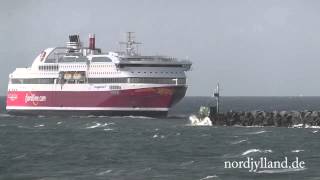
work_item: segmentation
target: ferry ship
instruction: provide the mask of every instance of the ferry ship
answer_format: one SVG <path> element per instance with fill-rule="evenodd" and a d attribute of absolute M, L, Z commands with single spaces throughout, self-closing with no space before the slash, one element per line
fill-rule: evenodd
<path fill-rule="evenodd" d="M 187 88 L 186 77 L 186 72 L 190 70 L 192 63 L 187 60 L 179 60 L 175 58 L 164 56 L 148 56 L 142 55 L 137 51 L 139 43 L 134 40 L 133 33 L 129 32 L 127 35 L 127 41 L 119 43 L 126 46 L 124 51 L 103 53 L 101 49 L 95 47 L 95 35 L 90 33 L 88 47 L 84 47 L 80 39 L 79 35 L 70 35 L 65 47 L 60 47 L 48 48 L 42 51 L 35 59 L 30 67 L 26 68 L 16 68 L 9 76 L 6 111 L 11 114 L 31 114 L 35 115 L 60 114 L 87 115 L 132 115 L 155 116 L 166 116 L 170 108 L 178 102 L 185 96 Z"/>

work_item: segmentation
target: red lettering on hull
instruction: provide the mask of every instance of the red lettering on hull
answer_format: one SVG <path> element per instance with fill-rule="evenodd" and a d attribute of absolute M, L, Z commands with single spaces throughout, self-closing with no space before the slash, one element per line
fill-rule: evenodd
<path fill-rule="evenodd" d="M 181 86 L 176 86 L 174 87 L 162 87 L 152 88 L 134 89 L 126 90 L 104 91 L 34 91 L 30 92 L 26 91 L 9 91 L 7 95 L 7 107 L 69 107 L 98 107 L 96 108 L 112 107 L 127 108 L 125 107 L 136 108 L 168 108 L 170 107 L 182 99 L 185 95 L 187 87 Z"/>

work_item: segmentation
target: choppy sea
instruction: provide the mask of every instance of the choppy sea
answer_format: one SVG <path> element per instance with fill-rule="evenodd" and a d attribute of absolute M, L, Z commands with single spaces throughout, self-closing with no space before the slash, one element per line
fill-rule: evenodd
<path fill-rule="evenodd" d="M 0 116 L 0 179 L 37 179 L 41 180 L 98 179 L 132 180 L 149 179 L 196 180 L 215 179 L 320 179 L 320 141 L 319 143 L 320 129 L 310 128 L 249 127 L 226 127 L 190 126 L 188 119 L 189 115 L 197 112 L 200 105 L 212 103 L 209 97 L 187 97 L 170 111 L 168 118 L 159 119 L 155 118 L 126 116 L 126 117 L 87 116 L 59 117 L 40 116 L 36 117 L 20 116 L 10 116 L 4 112 L 5 100 L 3 96 L 0 100 L 1 111 Z M 280 110 L 320 110 L 320 97 L 222 97 L 222 111 L 232 110 L 237 111 L 263 110 L 267 111 Z M 281 161 L 285 157 L 293 161 L 296 157 L 305 162 L 305 168 L 297 169 L 260 169 L 255 172 L 251 172 L 247 169 L 225 168 L 225 161 L 245 161 L 247 157 L 257 159 L 263 157 L 276 161 Z"/>

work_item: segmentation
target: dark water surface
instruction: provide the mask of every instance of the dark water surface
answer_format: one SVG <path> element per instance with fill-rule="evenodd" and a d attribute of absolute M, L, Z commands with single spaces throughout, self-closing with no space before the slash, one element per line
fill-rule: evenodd
<path fill-rule="evenodd" d="M 207 97 L 187 97 L 170 112 L 169 118 L 163 119 L 158 119 L 143 117 L 95 117 L 91 116 L 75 117 L 19 117 L 6 115 L 4 111 L 4 98 L 0 98 L 2 111 L 0 115 L 0 179 L 118 179 L 193 179 L 197 180 L 204 179 L 319 179 L 320 175 L 320 148 L 319 141 L 320 131 L 316 129 L 306 129 L 263 127 L 197 127 L 188 125 L 188 115 L 197 111 L 200 105 L 210 103 Z M 223 101 L 223 110 L 264 110 L 268 111 L 277 110 L 320 110 L 320 97 L 225 97 Z M 290 161 L 297 157 L 306 163 L 306 168 L 297 170 L 288 169 L 276 170 L 259 170 L 254 173 L 244 169 L 224 169 L 224 161 L 246 160 L 247 155 L 254 158 L 266 157 L 273 160 L 282 160 L 286 155 Z"/>

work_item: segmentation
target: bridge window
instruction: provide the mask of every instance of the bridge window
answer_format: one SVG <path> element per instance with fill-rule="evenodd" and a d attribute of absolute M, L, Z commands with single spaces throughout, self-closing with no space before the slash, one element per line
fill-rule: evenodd
<path fill-rule="evenodd" d="M 91 61 L 92 62 L 112 62 L 112 60 L 110 58 L 106 57 L 93 57 Z"/>
<path fill-rule="evenodd" d="M 20 78 L 21 79 L 14 78 L 16 79 L 12 79 L 12 84 L 54 84 L 54 78 L 31 78 L 27 79 L 26 77 L 26 79 Z"/>

